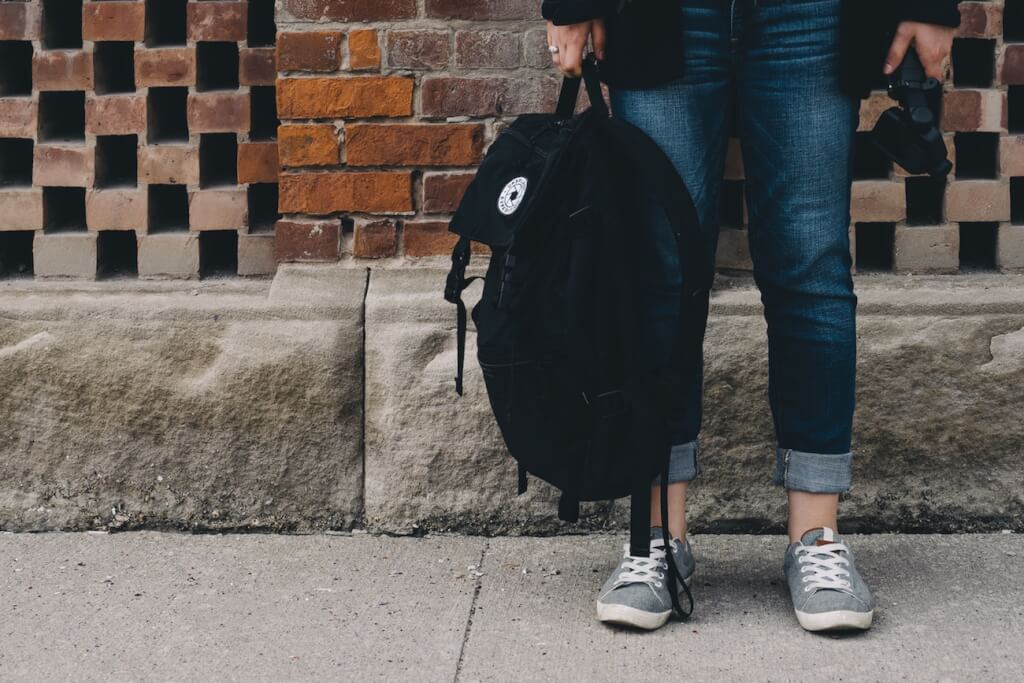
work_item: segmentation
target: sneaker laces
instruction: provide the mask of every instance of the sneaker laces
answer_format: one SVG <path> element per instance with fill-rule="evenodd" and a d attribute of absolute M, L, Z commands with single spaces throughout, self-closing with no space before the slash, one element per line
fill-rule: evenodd
<path fill-rule="evenodd" d="M 845 544 L 838 542 L 833 542 L 820 545 L 803 545 L 797 548 L 796 552 L 805 592 L 820 589 L 837 590 L 849 593 L 853 588 L 848 578 L 852 574 L 844 567 L 850 567 L 850 562 L 848 558 L 849 549 Z"/>
<path fill-rule="evenodd" d="M 651 541 L 650 552 L 650 557 L 638 557 L 629 555 L 629 544 L 624 544 L 624 560 L 621 571 L 613 588 L 631 584 L 646 584 L 652 587 L 660 588 L 668 568 L 664 543 L 660 539 Z M 676 547 L 676 541 L 672 540 L 672 547 L 674 551 Z"/>

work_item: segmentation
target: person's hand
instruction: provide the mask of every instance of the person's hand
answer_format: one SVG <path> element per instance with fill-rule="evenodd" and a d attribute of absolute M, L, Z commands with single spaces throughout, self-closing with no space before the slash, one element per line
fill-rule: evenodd
<path fill-rule="evenodd" d="M 557 52 L 552 51 L 551 55 L 552 61 L 559 70 L 568 75 L 578 77 L 582 74 L 582 62 L 589 37 L 593 39 L 593 50 L 599 60 L 604 58 L 604 53 L 606 33 L 603 19 L 596 20 L 569 25 L 557 26 L 548 21 L 547 27 L 548 47 L 558 47 Z"/>
<path fill-rule="evenodd" d="M 915 48 L 928 76 L 940 81 L 944 78 L 946 59 L 950 56 L 954 33 L 954 29 L 947 27 L 917 22 L 906 21 L 899 25 L 894 40 L 887 56 L 884 71 L 886 75 L 891 75 L 899 67 L 912 44 Z"/>

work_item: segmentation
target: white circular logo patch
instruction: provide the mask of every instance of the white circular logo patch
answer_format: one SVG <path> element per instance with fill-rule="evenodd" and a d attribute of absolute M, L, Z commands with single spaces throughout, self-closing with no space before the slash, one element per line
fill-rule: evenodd
<path fill-rule="evenodd" d="M 528 184 L 528 179 L 525 177 L 517 177 L 509 182 L 504 188 L 498 200 L 498 207 L 502 214 L 507 215 L 513 214 L 520 206 L 525 196 L 525 192 Z"/>

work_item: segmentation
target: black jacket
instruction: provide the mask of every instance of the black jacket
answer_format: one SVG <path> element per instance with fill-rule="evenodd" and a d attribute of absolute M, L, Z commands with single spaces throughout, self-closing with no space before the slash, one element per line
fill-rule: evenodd
<path fill-rule="evenodd" d="M 608 34 L 605 57 L 600 66 L 601 79 L 613 87 L 636 88 L 652 87 L 680 76 L 684 65 L 682 27 L 679 17 L 680 0 L 543 0 L 542 15 L 558 25 L 572 24 L 600 17 L 605 19 Z M 961 20 L 956 0 L 842 0 L 842 39 L 841 54 L 843 87 L 851 96 L 866 97 L 872 88 L 884 86 L 883 66 L 897 23 L 908 20 L 957 27 Z"/>

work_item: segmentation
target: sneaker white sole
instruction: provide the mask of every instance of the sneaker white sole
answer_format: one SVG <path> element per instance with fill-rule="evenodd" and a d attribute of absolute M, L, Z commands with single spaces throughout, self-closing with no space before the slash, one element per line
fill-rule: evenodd
<path fill-rule="evenodd" d="M 866 630 L 871 627 L 873 618 L 873 611 L 861 612 L 842 610 L 820 613 L 808 613 L 795 610 L 798 621 L 804 629 L 812 632 L 834 630 Z"/>
<path fill-rule="evenodd" d="M 653 612 L 648 612 L 620 604 L 608 604 L 597 602 L 597 615 L 600 622 L 632 627 L 644 630 L 657 630 L 666 624 L 672 614 L 671 610 L 659 613 Z M 692 582 L 692 575 L 685 580 L 685 585 L 690 586 Z"/>

